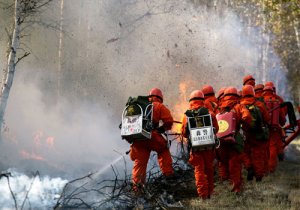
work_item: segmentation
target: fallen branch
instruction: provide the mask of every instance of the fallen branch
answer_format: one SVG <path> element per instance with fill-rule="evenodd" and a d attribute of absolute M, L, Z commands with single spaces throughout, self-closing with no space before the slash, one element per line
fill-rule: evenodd
<path fill-rule="evenodd" d="M 132 190 L 131 175 L 128 175 L 125 168 L 121 175 L 116 167 L 116 166 L 111 165 L 111 173 L 108 179 L 103 178 L 103 174 L 94 173 L 67 183 L 64 188 L 59 199 L 54 207 L 55 210 L 70 208 L 112 209 L 126 209 L 138 206 L 144 209 L 153 209 L 157 208 L 162 209 L 168 209 L 171 204 L 179 209 L 183 207 L 181 203 L 176 201 L 182 199 L 182 193 L 178 192 L 178 188 L 189 190 L 190 183 L 194 184 L 193 169 L 188 165 L 186 165 L 181 157 L 173 157 L 174 161 L 173 165 L 175 172 L 175 176 L 171 178 L 167 178 L 161 174 L 159 167 L 155 160 L 149 168 L 147 175 L 147 184 L 141 188 L 141 191 L 137 193 Z M 157 159 L 156 155 L 152 155 L 151 159 Z M 126 164 L 125 158 L 123 155 L 124 164 L 126 169 Z"/>
<path fill-rule="evenodd" d="M 0 176 L 0 180 L 3 176 L 4 177 L 7 179 L 9 189 L 14 202 L 15 208 L 17 210 L 18 210 L 17 200 L 16 199 L 15 195 L 12 190 L 11 187 L 10 183 L 10 179 L 8 178 L 12 177 L 11 173 L 9 172 L 5 173 L 1 173 Z"/>

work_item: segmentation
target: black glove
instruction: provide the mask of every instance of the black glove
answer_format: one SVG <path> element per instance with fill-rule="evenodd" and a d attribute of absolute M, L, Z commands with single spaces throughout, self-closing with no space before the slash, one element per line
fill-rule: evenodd
<path fill-rule="evenodd" d="M 279 161 L 283 161 L 284 159 L 284 153 L 279 153 L 278 155 L 278 159 Z"/>
<path fill-rule="evenodd" d="M 164 133 L 165 132 L 165 128 L 162 126 L 161 126 L 156 129 L 158 133 Z"/>
<path fill-rule="evenodd" d="M 123 128 L 122 127 L 122 123 L 119 124 L 119 129 Z"/>

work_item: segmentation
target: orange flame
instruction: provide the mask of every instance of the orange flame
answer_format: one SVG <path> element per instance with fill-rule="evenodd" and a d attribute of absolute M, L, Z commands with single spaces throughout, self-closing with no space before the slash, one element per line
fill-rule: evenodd
<path fill-rule="evenodd" d="M 180 82 L 179 87 L 179 97 L 177 101 L 179 101 L 174 105 L 173 112 L 173 116 L 176 121 L 176 119 L 181 122 L 183 118 L 184 114 L 184 113 L 187 109 L 189 105 L 187 99 L 187 82 Z M 180 133 L 181 131 L 182 124 L 176 123 L 174 123 L 172 130 L 173 131 L 177 133 Z"/>
<path fill-rule="evenodd" d="M 45 160 L 43 157 L 38 155 L 33 152 L 30 153 L 24 150 L 21 150 L 20 155 L 23 157 L 21 158 L 28 159 L 41 160 Z"/>
<path fill-rule="evenodd" d="M 33 134 L 33 145 L 31 153 L 25 150 L 24 149 L 20 151 L 20 154 L 22 158 L 26 159 L 45 160 L 46 160 L 43 156 L 39 155 L 44 152 L 45 152 L 45 149 L 50 149 L 55 151 L 54 144 L 54 137 L 50 136 L 47 137 L 44 133 L 44 132 L 40 130 L 36 130 Z"/>
<path fill-rule="evenodd" d="M 49 148 L 54 149 L 54 137 L 50 136 L 47 137 L 47 136 L 43 134 L 45 133 L 42 131 L 38 130 L 34 132 L 34 141 L 35 147 L 36 149 L 46 146 Z"/>
<path fill-rule="evenodd" d="M 43 131 L 38 130 L 38 132 L 37 130 L 34 134 L 34 139 L 35 145 L 36 147 L 40 147 L 41 145 L 41 139 L 43 136 Z"/>
<path fill-rule="evenodd" d="M 49 148 L 54 149 L 54 137 L 49 136 L 46 140 L 46 144 L 47 144 Z"/>

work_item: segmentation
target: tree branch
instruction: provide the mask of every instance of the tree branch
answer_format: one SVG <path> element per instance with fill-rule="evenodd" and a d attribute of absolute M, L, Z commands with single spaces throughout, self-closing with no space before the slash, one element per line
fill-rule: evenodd
<path fill-rule="evenodd" d="M 31 54 L 29 52 L 25 52 L 23 56 L 19 57 L 15 64 L 16 65 L 24 58 L 28 56 L 29 55 Z"/>

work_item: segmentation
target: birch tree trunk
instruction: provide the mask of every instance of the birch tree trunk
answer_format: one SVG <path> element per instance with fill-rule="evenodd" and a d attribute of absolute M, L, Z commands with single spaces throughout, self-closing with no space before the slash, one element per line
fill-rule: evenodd
<path fill-rule="evenodd" d="M 261 79 L 262 77 L 262 82 L 266 82 L 269 68 L 268 63 L 269 62 L 268 58 L 269 50 L 270 38 L 267 32 L 266 21 L 266 17 L 263 11 L 265 11 L 265 2 L 263 2 L 262 7 L 262 9 L 261 14 L 263 18 L 262 29 L 263 30 L 261 36 L 262 42 L 261 47 L 262 45 L 262 70 L 262 74 Z"/>
<path fill-rule="evenodd" d="M 293 21 L 293 26 L 295 33 L 297 44 L 299 52 L 300 52 L 300 41 L 298 29 L 299 22 L 295 17 L 294 23 Z"/>
<path fill-rule="evenodd" d="M 5 81 L 2 85 L 0 100 L 0 139 L 2 135 L 2 128 L 4 121 L 4 116 L 10 92 L 13 82 L 15 72 L 16 60 L 16 52 L 19 46 L 20 32 L 20 10 L 21 12 L 20 4 L 19 0 L 15 0 L 14 9 L 14 26 L 13 33 L 11 39 L 11 43 L 8 56 L 7 67 L 3 75 L 4 76 L 3 81 Z"/>
<path fill-rule="evenodd" d="M 59 60 L 58 64 L 57 79 L 57 100 L 59 100 L 61 87 L 61 78 L 62 62 L 62 58 L 63 40 L 64 36 L 63 33 L 64 15 L 64 0 L 61 0 L 60 9 L 60 26 L 59 31 L 60 29 L 59 40 L 58 58 Z"/>

